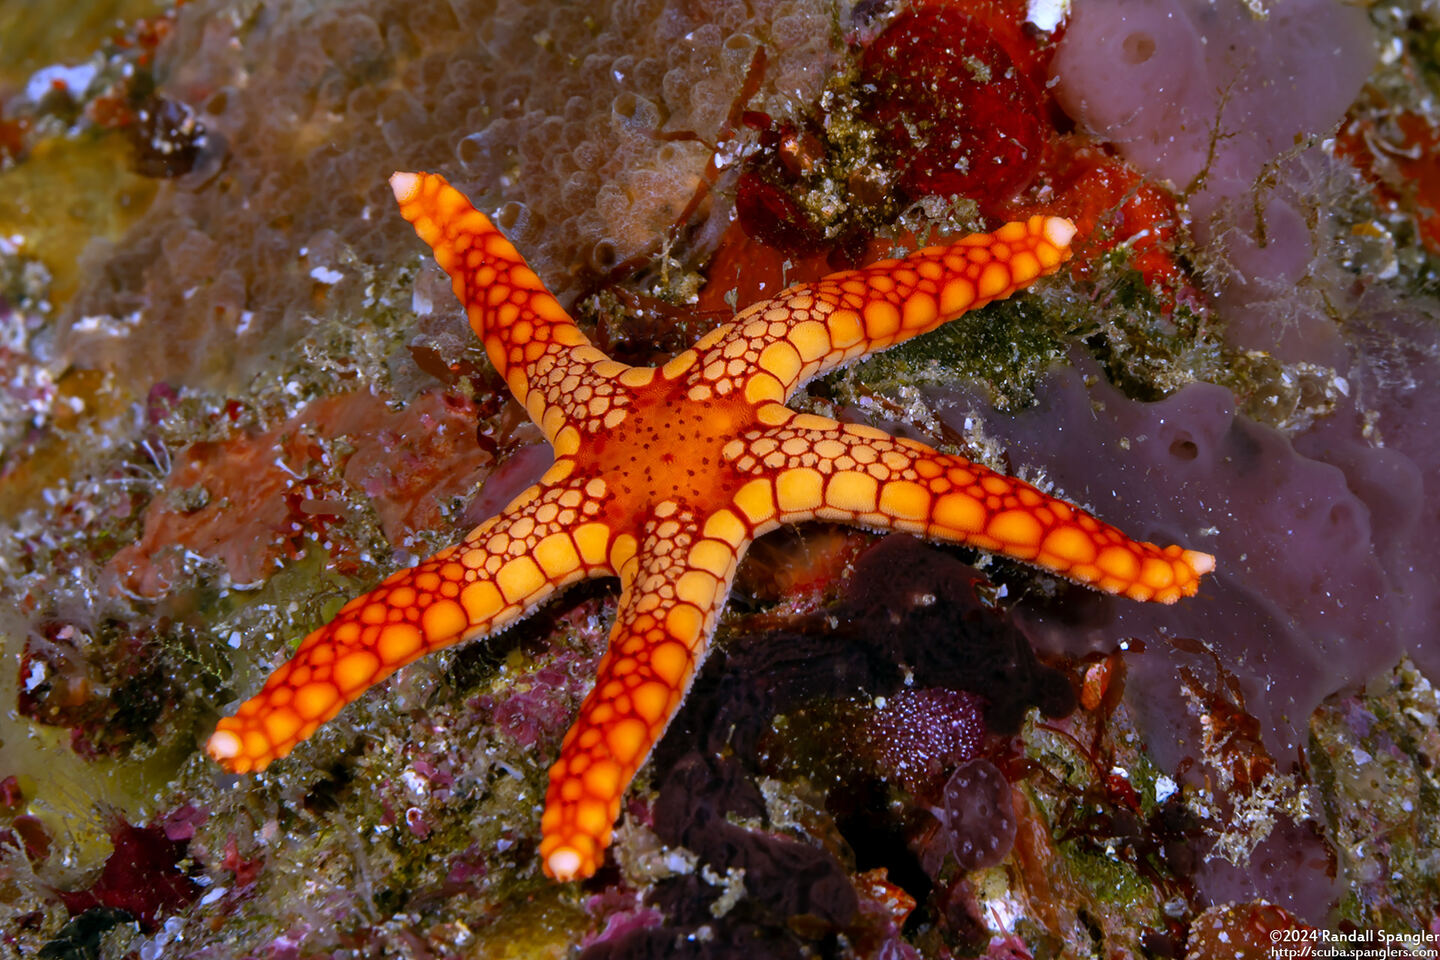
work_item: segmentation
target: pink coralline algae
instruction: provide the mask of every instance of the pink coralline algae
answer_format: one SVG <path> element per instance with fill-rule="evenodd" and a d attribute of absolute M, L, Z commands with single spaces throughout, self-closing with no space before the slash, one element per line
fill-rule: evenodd
<path fill-rule="evenodd" d="M 138 827 L 117 819 L 111 826 L 110 836 L 114 849 L 101 874 L 91 885 L 81 890 L 56 892 L 71 914 L 77 916 L 94 907 L 105 907 L 122 910 L 148 930 L 156 929 L 162 917 L 189 905 L 199 894 L 200 888 L 181 863 L 185 860 L 187 841 L 170 839 L 164 826 Z"/>
<path fill-rule="evenodd" d="M 511 738 L 521 747 L 531 749 L 562 734 L 571 721 L 570 697 L 560 695 L 567 692 L 573 697 L 582 684 L 576 679 L 593 673 L 596 658 L 564 654 L 538 670 L 518 677 L 506 696 L 485 695 L 477 699 L 475 706 L 483 715 L 488 715 L 497 730 Z"/>

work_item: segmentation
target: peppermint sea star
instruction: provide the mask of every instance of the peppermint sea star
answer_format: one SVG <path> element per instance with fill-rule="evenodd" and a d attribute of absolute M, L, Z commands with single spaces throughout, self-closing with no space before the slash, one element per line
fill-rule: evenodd
<path fill-rule="evenodd" d="M 623 793 L 679 707 L 707 649 L 736 570 L 751 541 L 782 524 L 820 518 L 878 530 L 901 530 L 1004 554 L 1104 591 L 1167 604 L 1194 593 L 1215 560 L 1202 552 L 1137 542 L 1075 507 L 957 456 L 871 428 L 791 411 L 783 403 L 808 380 L 847 362 L 921 334 L 1052 273 L 1069 257 L 1070 221 L 1042 216 L 788 289 L 753 305 L 659 368 L 629 367 L 595 349 L 502 233 L 438 174 L 396 173 L 390 181 L 403 215 L 435 253 L 488 356 L 555 450 L 556 460 L 542 479 L 458 544 L 395 574 L 304 639 L 293 658 L 272 674 L 260 692 L 219 724 L 206 749 L 215 760 L 234 772 L 260 771 L 398 668 L 438 648 L 499 631 L 569 584 L 588 577 L 615 576 L 622 582 L 617 617 L 595 682 L 550 771 L 540 849 L 544 871 L 560 881 L 593 875 L 610 841 Z"/>

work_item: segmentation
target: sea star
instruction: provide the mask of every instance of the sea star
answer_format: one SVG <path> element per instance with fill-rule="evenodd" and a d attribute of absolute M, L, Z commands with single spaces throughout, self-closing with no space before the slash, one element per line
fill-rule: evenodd
<path fill-rule="evenodd" d="M 616 621 L 595 682 L 550 771 L 540 850 L 545 872 L 561 881 L 590 876 L 608 847 L 623 793 L 677 710 L 703 658 L 740 560 L 752 540 L 783 523 L 822 518 L 879 530 L 901 530 L 1011 556 L 1105 591 L 1169 603 L 1195 592 L 1214 558 L 1196 551 L 1137 542 L 1075 507 L 957 456 L 871 428 L 791 411 L 783 403 L 807 381 L 848 361 L 919 335 L 1053 272 L 1067 259 L 1074 228 L 1067 219 L 1038 217 L 792 288 L 743 311 L 659 368 L 629 367 L 595 349 L 502 233 L 438 174 L 396 173 L 390 181 L 403 215 L 433 250 L 492 362 L 554 448 L 557 459 L 542 479 L 458 544 L 393 575 L 304 639 L 293 658 L 274 672 L 260 692 L 219 724 L 206 747 L 213 758 L 236 773 L 263 769 L 396 669 L 436 649 L 504 628 L 567 585 L 588 577 L 618 576 L 622 586 Z"/>

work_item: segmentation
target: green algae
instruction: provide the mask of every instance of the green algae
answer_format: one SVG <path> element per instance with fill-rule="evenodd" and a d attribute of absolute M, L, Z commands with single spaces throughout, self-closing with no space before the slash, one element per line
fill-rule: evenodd
<path fill-rule="evenodd" d="M 1105 852 L 1075 841 L 1060 843 L 1059 848 L 1076 883 L 1085 889 L 1094 904 L 1102 904 L 1109 908 L 1113 923 L 1122 914 L 1143 925 L 1157 926 L 1163 923 L 1156 887 L 1132 866 Z M 1117 922 L 1116 927 L 1126 926 Z"/>
<path fill-rule="evenodd" d="M 871 391 L 892 392 L 903 386 L 953 383 L 961 379 L 985 384 L 997 409 L 1010 412 L 1034 403 L 1034 390 L 1047 367 L 1063 357 L 1071 330 L 1068 318 L 1046 310 L 1031 298 L 1019 298 L 997 303 L 976 314 L 969 315 L 831 375 L 826 384 L 836 397 L 852 399 Z"/>

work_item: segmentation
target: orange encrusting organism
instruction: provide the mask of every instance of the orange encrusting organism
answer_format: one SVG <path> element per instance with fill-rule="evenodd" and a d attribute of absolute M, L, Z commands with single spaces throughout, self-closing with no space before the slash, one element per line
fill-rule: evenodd
<path fill-rule="evenodd" d="M 258 770 L 287 753 L 350 701 L 403 665 L 438 648 L 501 629 L 574 580 L 617 575 L 622 587 L 617 618 L 595 682 L 550 771 L 540 850 L 545 872 L 561 881 L 589 876 L 599 867 L 628 785 L 677 710 L 702 661 L 740 560 L 752 540 L 782 523 L 823 517 L 877 530 L 901 530 L 1011 556 L 1110 593 L 1167 604 L 1194 593 L 1215 560 L 1197 551 L 1137 542 L 1078 508 L 969 461 L 869 428 L 791 411 L 782 404 L 806 381 L 844 363 L 926 332 L 1054 272 L 1069 256 L 1074 228 L 1066 219 L 1039 217 L 799 286 L 750 307 L 659 368 L 636 368 L 609 359 L 593 346 L 490 221 L 438 175 L 397 173 L 390 180 L 403 215 L 435 252 L 493 363 L 555 448 L 557 460 L 541 480 L 458 545 L 393 576 L 310 635 L 256 696 L 220 722 L 207 747 L 211 756 L 234 772 Z"/>

